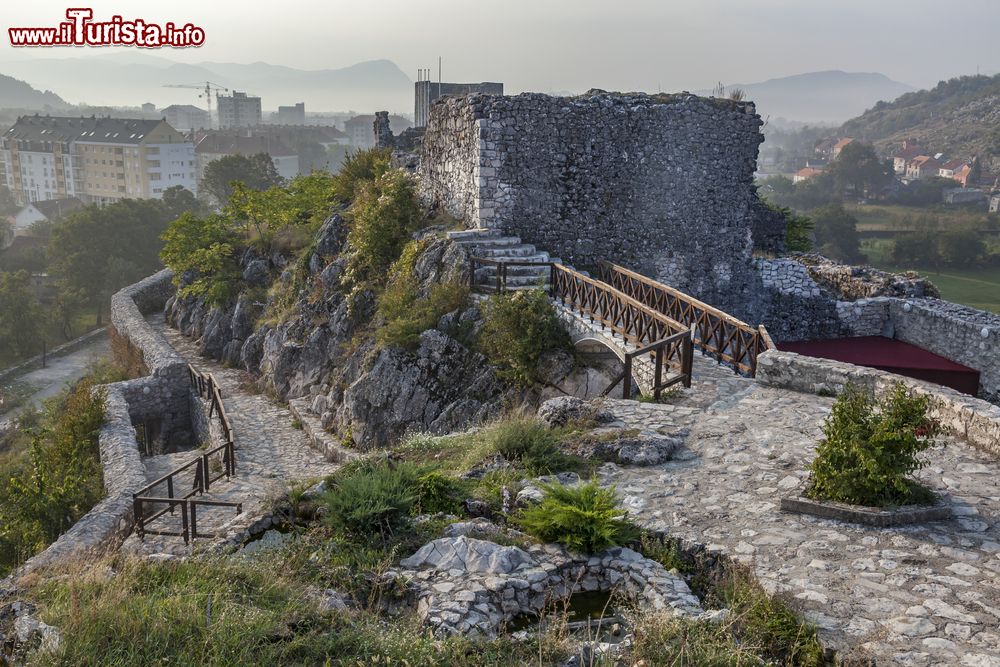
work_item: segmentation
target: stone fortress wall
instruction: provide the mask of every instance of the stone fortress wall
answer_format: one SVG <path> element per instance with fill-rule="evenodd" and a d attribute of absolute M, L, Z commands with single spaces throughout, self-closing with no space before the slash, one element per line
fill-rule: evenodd
<path fill-rule="evenodd" d="M 980 371 L 980 397 L 993 402 L 1000 402 L 1000 316 L 928 296 L 930 291 L 922 281 L 893 278 L 878 271 L 833 264 L 808 265 L 795 260 L 784 259 L 756 259 L 755 265 L 762 278 L 763 296 L 757 301 L 759 318 L 777 341 L 784 341 L 864 336 L 885 336 L 909 343 Z"/>
<path fill-rule="evenodd" d="M 145 314 L 161 309 L 174 290 L 171 271 L 165 270 L 117 292 L 111 299 L 111 325 L 121 353 L 123 345 L 140 360 L 148 375 L 103 386 L 106 393 L 105 422 L 98 437 L 106 496 L 47 549 L 30 559 L 15 574 L 19 576 L 34 569 L 70 557 L 109 548 L 123 540 L 131 530 L 133 519 L 132 494 L 147 483 L 134 423 L 155 420 L 173 430 L 161 432 L 167 440 L 179 441 L 173 433 L 181 433 L 180 440 L 190 441 L 192 406 L 200 406 L 200 401 L 192 401 L 186 362 L 145 319 Z"/>
<path fill-rule="evenodd" d="M 422 143 L 419 176 L 426 201 L 463 220 L 467 226 L 490 228 L 519 237 L 584 270 L 603 259 L 610 259 L 727 309 L 744 301 L 752 283 L 751 232 L 758 210 L 753 178 L 762 125 L 753 104 L 698 97 L 686 93 L 675 95 L 611 94 L 595 91 L 572 99 L 538 94 L 450 97 L 435 103 Z"/>

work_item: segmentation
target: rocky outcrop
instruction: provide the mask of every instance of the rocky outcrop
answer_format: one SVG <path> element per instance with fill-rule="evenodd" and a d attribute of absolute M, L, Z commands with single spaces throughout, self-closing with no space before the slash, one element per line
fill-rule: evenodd
<path fill-rule="evenodd" d="M 326 221 L 313 240 L 312 252 L 300 266 L 308 266 L 308 275 L 298 288 L 287 266 L 290 260 L 279 256 L 263 257 L 249 250 L 241 260 L 245 288 L 230 307 L 210 307 L 200 298 L 173 298 L 166 307 L 167 321 L 188 336 L 199 339 L 200 353 L 249 371 L 261 386 L 284 400 L 305 400 L 308 411 L 319 417 L 323 427 L 338 434 L 342 440 L 362 449 L 387 445 L 410 431 L 444 433 L 476 424 L 498 414 L 505 401 L 517 399 L 496 377 L 485 358 L 466 343 L 481 327 L 481 313 L 473 306 L 443 316 L 436 326 L 422 333 L 416 349 L 376 345 L 372 332 L 379 327 L 376 296 L 371 290 L 352 288 L 342 283 L 346 266 L 343 223 L 336 214 Z M 425 246 L 413 265 L 412 277 L 419 296 L 426 296 L 436 284 L 468 282 L 468 257 L 464 249 L 431 229 L 416 235 Z M 278 281 L 271 293 L 296 289 L 293 302 L 282 307 L 260 300 L 267 281 Z"/>

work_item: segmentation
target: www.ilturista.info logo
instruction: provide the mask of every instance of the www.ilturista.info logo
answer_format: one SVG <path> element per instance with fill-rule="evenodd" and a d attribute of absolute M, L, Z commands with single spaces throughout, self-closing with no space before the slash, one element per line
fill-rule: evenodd
<path fill-rule="evenodd" d="M 190 23 L 181 26 L 171 22 L 160 24 L 148 22 L 142 19 L 125 20 L 117 14 L 107 21 L 93 22 L 93 11 L 89 8 L 71 8 L 66 10 L 67 21 L 59 23 L 58 27 L 36 27 L 8 28 L 10 42 L 13 47 L 94 46 L 135 46 L 149 48 L 171 47 L 178 48 L 201 46 L 205 40 L 205 30 Z"/>

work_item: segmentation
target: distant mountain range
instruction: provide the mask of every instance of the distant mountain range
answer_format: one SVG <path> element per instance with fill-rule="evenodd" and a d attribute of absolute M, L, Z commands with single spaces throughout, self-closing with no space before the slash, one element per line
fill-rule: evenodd
<path fill-rule="evenodd" d="M 968 159 L 978 157 L 985 161 L 991 156 L 1000 167 L 1000 74 L 993 76 L 964 76 L 941 82 L 931 89 L 908 93 L 891 102 L 882 102 L 859 116 L 846 122 L 838 132 L 843 136 L 850 136 L 873 143 L 884 152 L 894 149 L 906 139 L 915 138 L 930 152 L 942 152 L 954 158 Z"/>
<path fill-rule="evenodd" d="M 278 106 L 305 102 L 307 111 L 355 110 L 363 112 L 385 109 L 392 111 L 413 110 L 412 80 L 390 60 L 373 60 L 338 69 L 304 70 L 259 62 L 248 64 L 209 62 L 185 64 L 150 55 L 125 53 L 72 58 L 41 58 L 0 61 L 0 71 L 31 81 L 35 85 L 50 88 L 76 103 L 138 107 L 147 101 L 162 107 L 171 104 L 204 104 L 197 91 L 163 87 L 168 84 L 202 85 L 207 81 L 229 88 L 261 96 L 264 110 L 275 110 Z M 4 96 L 0 95 L 0 108 L 9 105 Z"/>
<path fill-rule="evenodd" d="M 892 100 L 915 89 L 911 86 L 892 80 L 880 73 L 856 73 L 831 70 L 772 79 L 757 83 L 725 85 L 726 93 L 738 88 L 746 93 L 745 99 L 754 101 L 761 116 L 808 123 L 837 124 L 860 114 L 882 100 Z M 711 90 L 694 91 L 704 95 L 713 94 Z"/>
<path fill-rule="evenodd" d="M 0 107 L 10 108 L 46 110 L 60 110 L 69 106 L 61 97 L 48 90 L 44 91 L 37 90 L 25 82 L 0 73 Z"/>

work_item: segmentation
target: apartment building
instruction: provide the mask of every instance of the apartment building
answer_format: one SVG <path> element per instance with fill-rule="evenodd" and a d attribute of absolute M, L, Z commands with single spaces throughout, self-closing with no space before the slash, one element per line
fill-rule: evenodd
<path fill-rule="evenodd" d="M 261 108 L 261 97 L 247 96 L 247 93 L 234 91 L 232 95 L 224 96 L 220 95 L 216 97 L 219 120 L 219 127 L 223 129 L 228 128 L 255 127 L 261 124 L 262 115 Z"/>
<path fill-rule="evenodd" d="M 4 178 L 19 204 L 76 196 L 86 203 L 108 204 L 127 198 L 159 198 L 168 187 L 181 186 L 196 194 L 197 167 L 193 144 L 163 120 L 118 119 L 107 117 L 73 118 L 42 116 L 24 116 L 4 134 L 0 148 L 0 161 L 4 162 Z"/>

